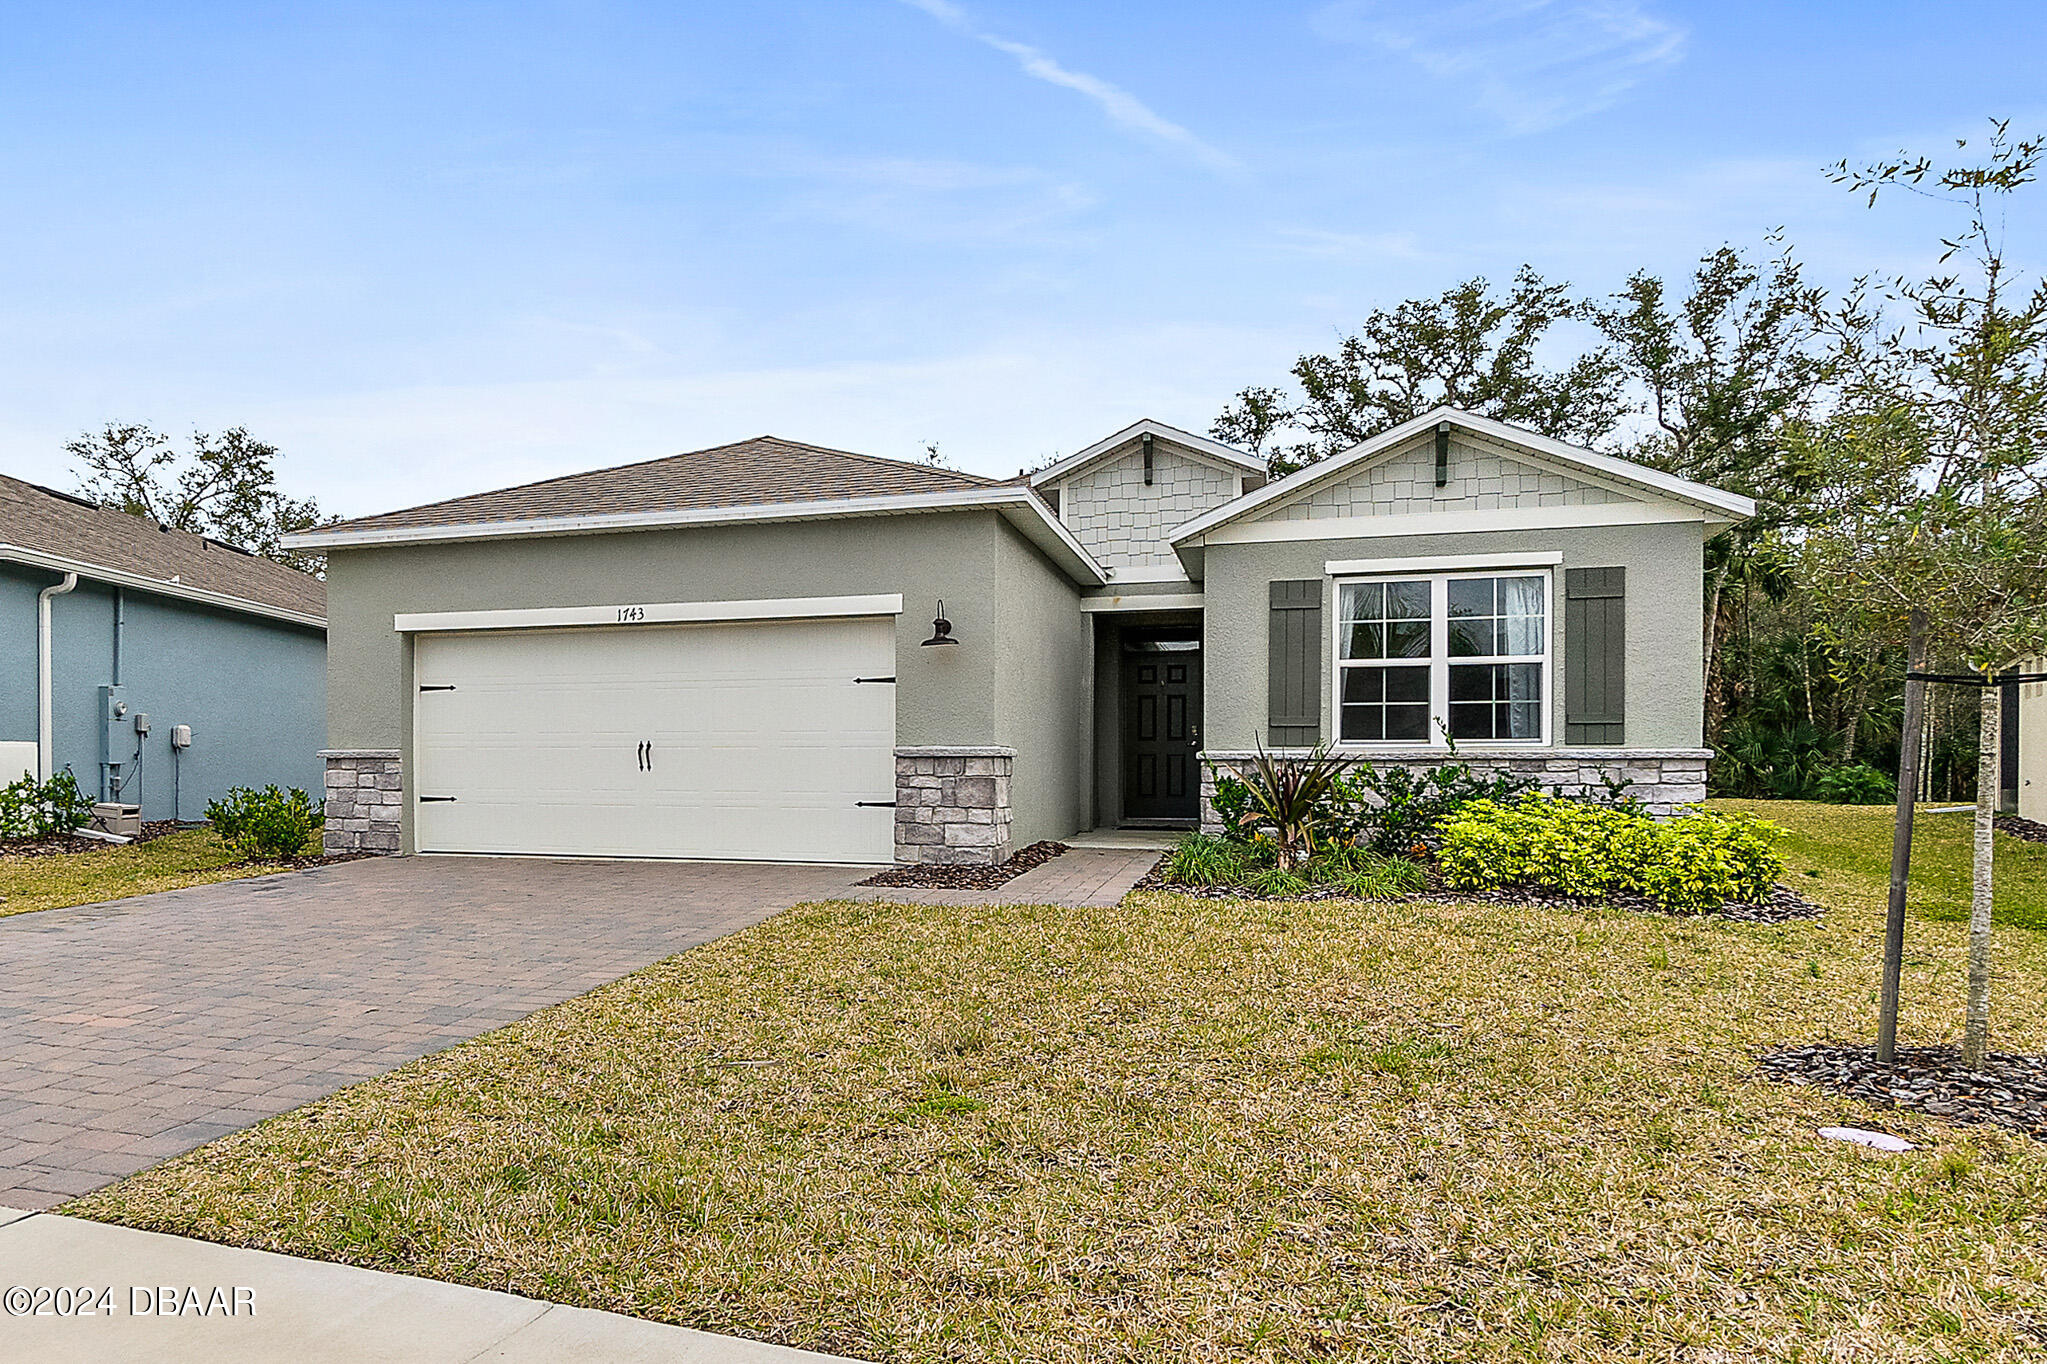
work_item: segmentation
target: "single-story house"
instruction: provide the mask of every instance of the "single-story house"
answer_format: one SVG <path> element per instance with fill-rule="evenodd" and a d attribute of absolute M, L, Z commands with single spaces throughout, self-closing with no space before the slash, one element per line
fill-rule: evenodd
<path fill-rule="evenodd" d="M 2047 682 L 2019 682 L 2006 684 L 2001 721 L 2001 808 L 2029 820 L 2047 823 Z M 2014 670 L 2025 675 L 2047 674 L 2047 656 L 2020 662 Z"/>
<path fill-rule="evenodd" d="M 325 596 L 319 579 L 204 536 L 168 529 L 144 518 L 0 475 L 0 782 L 70 770 L 84 793 L 95 800 L 140 807 L 142 819 L 202 818 L 206 805 L 232 787 L 274 783 L 318 791 L 323 770 L 318 754 L 325 721 Z"/>
<path fill-rule="evenodd" d="M 1258 749 L 1305 750 L 1324 743 L 1386 763 L 1436 763 L 1453 736 L 1460 757 L 1580 789 L 1617 773 L 1660 808 L 1702 797 L 1701 566 L 1704 541 L 1753 511 L 1748 499 L 1457 410 L 1438 410 L 1276 482 L 1260 460 L 1203 436 L 1142 420 L 1032 475 L 1007 482 L 768 437 L 339 523 L 290 541 L 329 556 L 329 846 L 417 851 L 870 862 L 1000 860 L 1014 847 L 1095 827 L 1212 821 L 1212 773 Z"/>

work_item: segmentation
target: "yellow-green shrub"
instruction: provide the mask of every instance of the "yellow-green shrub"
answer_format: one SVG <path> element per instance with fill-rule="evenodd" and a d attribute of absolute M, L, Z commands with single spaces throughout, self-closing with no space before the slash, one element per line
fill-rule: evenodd
<path fill-rule="evenodd" d="M 1511 805 L 1486 800 L 1470 803 L 1438 823 L 1444 839 L 1438 858 L 1444 883 L 1459 890 L 1538 886 L 1577 896 L 1595 897 L 1620 892 L 1638 892 L 1668 910 L 1699 912 L 1767 896 L 1784 868 L 1774 846 L 1784 830 L 1753 817 L 1695 812 L 1663 822 L 1638 812 L 1530 794 Z"/>

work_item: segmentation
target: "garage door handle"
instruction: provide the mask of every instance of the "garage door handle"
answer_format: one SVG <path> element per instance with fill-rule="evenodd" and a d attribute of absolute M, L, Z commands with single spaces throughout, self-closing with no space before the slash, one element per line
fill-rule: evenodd
<path fill-rule="evenodd" d="M 898 803 L 894 801 L 855 801 L 856 808 L 895 808 Z"/>
<path fill-rule="evenodd" d="M 456 684 L 423 684 L 418 687 L 419 692 L 448 691 L 457 690 Z"/>
<path fill-rule="evenodd" d="M 878 676 L 874 677 L 856 677 L 852 680 L 855 684 L 876 683 L 894 684 L 898 680 L 893 676 Z"/>
<path fill-rule="evenodd" d="M 423 795 L 418 797 L 419 803 L 454 803 L 458 798 L 454 796 L 431 796 Z"/>

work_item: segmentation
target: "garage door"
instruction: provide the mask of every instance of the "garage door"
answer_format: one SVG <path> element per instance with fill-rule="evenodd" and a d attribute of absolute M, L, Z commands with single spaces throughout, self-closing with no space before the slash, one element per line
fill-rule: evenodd
<path fill-rule="evenodd" d="M 420 851 L 888 863 L 893 853 L 894 789 L 894 627 L 890 618 L 858 617 L 801 621 L 464 632 L 416 637 L 415 843 Z"/>

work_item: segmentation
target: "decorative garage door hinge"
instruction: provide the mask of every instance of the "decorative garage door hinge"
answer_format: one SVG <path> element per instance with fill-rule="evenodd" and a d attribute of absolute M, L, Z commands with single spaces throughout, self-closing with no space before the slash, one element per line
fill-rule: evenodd
<path fill-rule="evenodd" d="M 456 684 L 422 684 L 417 688 L 421 692 L 444 691 L 452 691 L 457 689 Z"/>
<path fill-rule="evenodd" d="M 454 803 L 458 798 L 454 796 L 433 796 L 423 795 L 418 797 L 419 803 Z"/>
<path fill-rule="evenodd" d="M 884 677 L 855 677 L 853 680 L 855 684 L 872 683 L 881 683 L 894 684 L 898 680 L 893 675 Z"/>
<path fill-rule="evenodd" d="M 894 801 L 855 801 L 856 808 L 895 808 L 898 803 Z"/>

